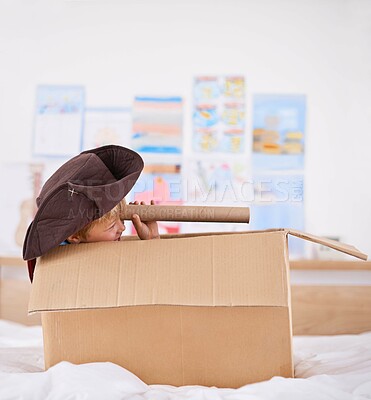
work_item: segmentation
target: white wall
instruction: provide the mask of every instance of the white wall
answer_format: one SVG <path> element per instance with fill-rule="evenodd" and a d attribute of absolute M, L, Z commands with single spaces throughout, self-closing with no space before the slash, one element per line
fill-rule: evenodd
<path fill-rule="evenodd" d="M 131 104 L 133 96 L 139 94 L 181 94 L 186 100 L 185 117 L 186 153 L 189 149 L 192 77 L 197 74 L 224 74 L 235 73 L 245 75 L 248 87 L 248 113 L 251 108 L 251 93 L 298 93 L 307 95 L 306 171 L 305 181 L 306 225 L 308 231 L 319 234 L 335 234 L 371 254 L 371 241 L 367 232 L 371 218 L 371 161 L 371 2 L 367 0 L 125 0 L 118 1 L 90 0 L 0 0 L 0 130 L 1 138 L 0 161 L 27 160 L 31 157 L 32 126 L 35 88 L 37 84 L 82 84 L 86 86 L 88 106 L 119 106 Z M 3 187 L 0 195 L 6 195 Z"/>

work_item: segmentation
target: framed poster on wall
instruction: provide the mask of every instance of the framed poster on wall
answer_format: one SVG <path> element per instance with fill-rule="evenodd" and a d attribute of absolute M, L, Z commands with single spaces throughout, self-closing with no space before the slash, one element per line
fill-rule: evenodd
<path fill-rule="evenodd" d="M 306 103 L 306 97 L 303 95 L 274 95 L 257 94 L 253 96 L 253 148 L 252 161 L 254 170 L 302 170 L 304 165 Z"/>
<path fill-rule="evenodd" d="M 243 153 L 245 146 L 245 81 L 243 76 L 199 76 L 194 79 L 194 86 L 193 133 L 193 148 L 195 152 L 202 153 L 212 153 L 216 152 L 231 153 Z"/>
<path fill-rule="evenodd" d="M 44 85 L 37 87 L 36 94 L 36 106 L 34 126 L 33 155 L 38 156 L 72 157 L 81 151 L 81 147 L 83 128 L 85 100 L 85 91 L 83 86 L 54 86 Z"/>
<path fill-rule="evenodd" d="M 132 109 L 127 107 L 119 108 L 100 107 L 102 108 L 87 108 L 85 111 L 85 117 L 82 150 L 86 150 L 106 145 L 113 144 L 129 147 L 131 137 L 132 123 Z"/>
<path fill-rule="evenodd" d="M 133 117 L 132 146 L 134 150 L 143 153 L 157 153 L 178 154 L 182 153 L 183 108 L 183 102 L 181 97 L 141 97 L 139 96 L 134 98 L 133 113 Z"/>

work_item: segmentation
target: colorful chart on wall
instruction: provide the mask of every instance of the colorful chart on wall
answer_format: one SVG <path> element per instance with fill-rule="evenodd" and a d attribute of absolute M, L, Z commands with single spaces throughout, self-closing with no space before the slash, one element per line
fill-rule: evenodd
<path fill-rule="evenodd" d="M 304 230 L 304 222 L 305 217 L 304 210 L 304 178 L 302 174 L 278 173 L 268 173 L 254 174 L 253 178 L 254 192 L 254 196 L 251 208 L 250 230 L 259 230 L 275 228 L 291 228 L 300 230 Z M 291 238 L 290 241 L 290 256 L 297 257 L 303 257 L 305 244 L 303 240 Z"/>
<path fill-rule="evenodd" d="M 155 204 L 162 205 L 179 205 L 183 204 L 183 196 L 181 170 L 181 166 L 178 164 L 149 164 L 145 166 L 141 175 L 130 193 L 130 197 L 126 200 L 142 202 L 143 200 L 146 204 L 150 204 L 151 200 L 154 200 Z M 171 221 L 167 222 L 158 221 L 160 233 L 177 233 L 180 229 L 180 223 Z M 131 232 L 135 232 L 134 227 Z"/>
<path fill-rule="evenodd" d="M 132 143 L 133 149 L 139 152 L 156 153 L 182 153 L 183 108 L 183 102 L 181 97 L 135 97 L 133 108 L 133 120 Z"/>
<path fill-rule="evenodd" d="M 187 160 L 187 167 L 188 171 L 187 178 L 187 203 L 202 204 L 211 204 L 218 205 L 238 203 L 246 201 L 243 187 L 247 180 L 247 164 L 245 160 L 238 160 L 232 159 L 221 161 L 212 161 L 201 158 Z"/>
<path fill-rule="evenodd" d="M 184 199 L 187 205 L 196 206 L 223 206 L 248 207 L 248 181 L 247 177 L 248 173 L 247 163 L 244 158 L 236 158 L 231 156 L 223 161 L 213 161 L 202 156 L 195 158 L 191 158 L 187 160 L 184 168 L 187 172 L 184 176 L 183 181 L 184 190 L 186 191 Z M 181 224 L 181 231 L 185 233 L 190 232 L 215 232 L 244 231 L 248 230 L 248 224 L 224 223 L 192 223 L 190 222 Z"/>
<path fill-rule="evenodd" d="M 285 169 L 299 170 L 303 169 L 304 165 L 306 102 L 306 97 L 303 95 L 264 95 L 260 94 L 253 96 L 253 151 L 252 160 L 254 170 L 262 169 L 267 170 L 287 170 Z"/>
<path fill-rule="evenodd" d="M 81 145 L 83 128 L 83 114 L 85 103 L 85 94 L 83 86 L 38 86 L 36 93 L 36 111 L 34 129 L 33 154 L 37 156 L 51 156 L 68 157 L 73 156 L 79 153 L 81 149 Z"/>
<path fill-rule="evenodd" d="M 82 149 L 86 150 L 106 145 L 113 144 L 129 147 L 130 145 L 132 126 L 132 113 L 130 108 L 87 108 L 85 111 L 85 117 Z"/>
<path fill-rule="evenodd" d="M 243 76 L 199 76 L 194 79 L 194 99 L 193 122 L 193 148 L 196 152 L 211 153 L 216 152 L 239 153 L 243 152 L 245 147 L 245 81 Z"/>

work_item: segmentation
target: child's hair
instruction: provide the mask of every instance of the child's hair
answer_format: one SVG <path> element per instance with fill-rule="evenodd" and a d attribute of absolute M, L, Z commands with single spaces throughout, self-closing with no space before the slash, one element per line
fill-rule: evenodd
<path fill-rule="evenodd" d="M 126 204 L 126 203 L 125 199 L 122 199 L 120 203 L 118 203 L 115 207 L 98 219 L 95 220 L 89 223 L 76 233 L 76 235 L 80 237 L 85 240 L 86 240 L 88 234 L 92 228 L 96 225 L 102 224 L 113 220 L 120 216 L 122 213 L 123 208 Z"/>

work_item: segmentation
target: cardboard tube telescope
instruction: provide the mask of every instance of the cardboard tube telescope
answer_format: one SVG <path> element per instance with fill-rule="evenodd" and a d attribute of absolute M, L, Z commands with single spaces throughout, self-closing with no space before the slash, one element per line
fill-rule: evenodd
<path fill-rule="evenodd" d="M 218 222 L 241 223 L 249 223 L 250 215 L 250 209 L 246 207 L 192 206 L 160 205 L 126 205 L 122 211 L 121 218 L 125 220 L 130 220 L 133 214 L 138 214 L 142 221 L 171 221 L 194 222 Z"/>

